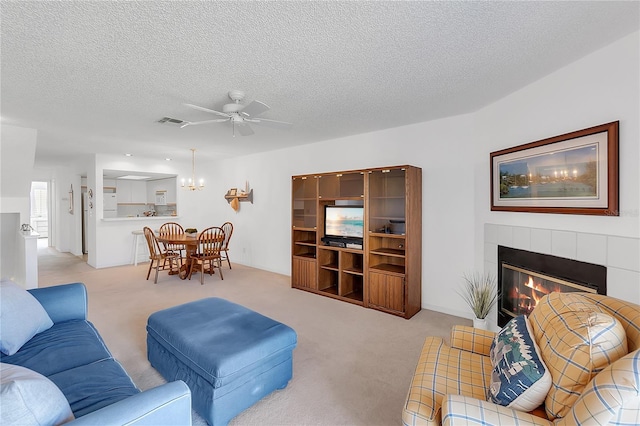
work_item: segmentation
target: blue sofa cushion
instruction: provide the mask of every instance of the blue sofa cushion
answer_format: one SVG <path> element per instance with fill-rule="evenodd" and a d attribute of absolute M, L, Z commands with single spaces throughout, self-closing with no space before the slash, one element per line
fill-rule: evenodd
<path fill-rule="evenodd" d="M 297 336 L 294 330 L 283 324 L 237 304 L 218 298 L 207 298 L 159 311 L 149 317 L 147 327 L 149 335 L 187 366 L 196 372 L 214 387 L 218 388 L 232 382 L 244 374 L 267 365 L 277 365 L 289 357 L 297 342 Z"/>
<path fill-rule="evenodd" d="M 135 386 L 123 368 L 115 359 L 111 358 L 77 367 L 51 375 L 49 379 L 58 386 L 67 399 L 75 416 L 79 417 L 117 402 L 140 392 Z"/>
<path fill-rule="evenodd" d="M 24 289 L 11 281 L 3 280 L 0 283 L 0 317 L 1 321 L 0 330 L 0 351 L 7 355 L 13 355 L 27 342 L 35 335 L 50 328 L 54 324 L 49 316 L 37 299 Z"/>
<path fill-rule="evenodd" d="M 16 353 L 10 356 L 0 354 L 0 362 L 23 366 L 48 377 L 53 374 L 79 366 L 110 358 L 112 357 L 94 326 L 90 322 L 83 320 L 75 320 L 55 324 L 49 329 L 36 335 L 29 341 Z"/>

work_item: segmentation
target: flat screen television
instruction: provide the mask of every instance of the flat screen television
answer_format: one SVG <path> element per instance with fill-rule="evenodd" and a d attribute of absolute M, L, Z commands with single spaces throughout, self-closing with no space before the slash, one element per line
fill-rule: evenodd
<path fill-rule="evenodd" d="M 355 238 L 362 239 L 364 234 L 364 210 L 363 206 L 344 206 L 326 205 L 325 210 L 324 235 L 327 237 L 348 238 Z"/>

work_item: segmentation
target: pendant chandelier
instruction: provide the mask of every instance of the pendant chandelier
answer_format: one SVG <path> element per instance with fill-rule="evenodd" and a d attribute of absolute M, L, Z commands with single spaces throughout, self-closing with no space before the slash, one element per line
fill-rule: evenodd
<path fill-rule="evenodd" d="M 204 189 L 204 180 L 200 178 L 199 185 L 196 185 L 195 174 L 195 149 L 191 147 L 192 155 L 192 175 L 189 179 L 186 185 L 184 177 L 182 180 L 182 188 L 191 191 L 200 190 Z"/>

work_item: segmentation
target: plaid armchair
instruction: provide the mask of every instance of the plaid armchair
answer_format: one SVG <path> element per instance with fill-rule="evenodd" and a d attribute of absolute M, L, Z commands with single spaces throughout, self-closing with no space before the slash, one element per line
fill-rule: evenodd
<path fill-rule="evenodd" d="M 523 412 L 487 401 L 487 392 L 491 383 L 492 364 L 489 355 L 495 333 L 464 326 L 453 326 L 449 347 L 442 338 L 428 337 L 425 341 L 403 409 L 402 420 L 404 425 L 506 425 L 510 424 L 558 426 L 587 424 L 608 425 L 623 425 L 640 424 L 640 306 L 607 296 L 582 293 L 553 293 L 541 299 L 529 318 L 533 337 L 540 348 L 541 357 L 551 374 L 553 383 L 541 407 L 531 412 Z M 602 329 L 594 334 L 594 319 L 598 314 L 615 318 L 616 330 Z"/>

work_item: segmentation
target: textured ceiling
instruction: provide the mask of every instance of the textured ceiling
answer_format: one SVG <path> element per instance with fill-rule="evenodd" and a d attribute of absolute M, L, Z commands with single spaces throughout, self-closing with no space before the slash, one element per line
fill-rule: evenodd
<path fill-rule="evenodd" d="M 69 158 L 82 153 L 122 153 L 189 160 L 191 146 L 206 158 L 222 158 L 275 149 L 409 124 L 474 111 L 639 28 L 639 2 L 158 2 L 26 2 L 1 2 L 1 122 L 39 129 L 36 160 Z M 220 110 L 232 88 L 246 91 L 248 102 L 257 99 L 272 107 L 262 117 L 294 123 L 289 131 L 254 125 L 255 135 L 233 138 L 230 126 L 218 123 L 180 128 L 156 123 L 164 116 L 193 121 L 216 117 L 185 107 L 184 102 Z"/>

